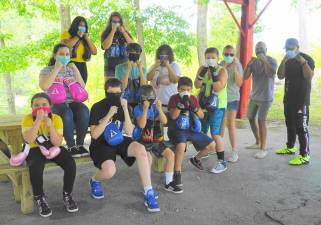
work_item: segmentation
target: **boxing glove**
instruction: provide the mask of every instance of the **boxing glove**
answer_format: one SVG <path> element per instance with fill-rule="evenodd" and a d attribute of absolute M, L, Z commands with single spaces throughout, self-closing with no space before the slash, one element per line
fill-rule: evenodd
<path fill-rule="evenodd" d="M 123 142 L 124 138 L 122 133 L 118 128 L 116 124 L 112 122 L 110 122 L 106 127 L 104 131 L 104 137 L 107 143 L 112 146 L 115 146 Z"/>
<path fill-rule="evenodd" d="M 9 161 L 11 166 L 19 166 L 23 164 L 23 163 L 26 159 L 29 153 L 30 147 L 31 146 L 27 143 L 24 143 L 23 146 L 22 151 L 16 155 L 11 156 L 10 161 Z"/>
<path fill-rule="evenodd" d="M 61 104 L 65 102 L 66 98 L 66 92 L 64 87 L 63 80 L 60 78 L 56 78 L 56 79 L 51 85 L 48 89 L 47 92 L 52 102 L 52 104 Z"/>
<path fill-rule="evenodd" d="M 44 135 L 41 135 L 36 138 L 36 141 L 39 146 L 41 153 L 48 159 L 52 159 L 56 157 L 56 156 L 60 154 L 61 150 L 59 147 L 53 145 L 48 137 Z"/>
<path fill-rule="evenodd" d="M 200 120 L 198 116 L 194 113 L 192 113 L 193 125 L 191 129 L 192 132 L 196 133 L 200 133 L 202 129 L 201 121 Z"/>
<path fill-rule="evenodd" d="M 133 140 L 137 141 L 137 140 L 141 139 L 141 137 L 142 129 L 137 126 L 135 126 L 133 130 L 132 136 Z"/>
<path fill-rule="evenodd" d="M 68 86 L 70 95 L 75 102 L 83 102 L 88 99 L 88 94 L 86 90 L 82 87 L 81 86 L 75 79 L 71 78 L 66 78 L 62 81 Z"/>
<path fill-rule="evenodd" d="M 177 128 L 182 130 L 186 130 L 190 128 L 190 121 L 189 116 L 184 114 L 180 114 L 177 119 L 176 122 L 176 124 Z"/>

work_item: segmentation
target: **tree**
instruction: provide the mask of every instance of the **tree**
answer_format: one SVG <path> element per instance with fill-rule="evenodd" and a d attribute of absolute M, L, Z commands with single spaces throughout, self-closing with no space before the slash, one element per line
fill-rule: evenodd
<path fill-rule="evenodd" d="M 207 18 L 208 4 L 208 0 L 197 0 L 197 45 L 198 59 L 199 65 L 203 65 L 205 61 L 204 58 L 204 53 L 207 47 Z"/>
<path fill-rule="evenodd" d="M 141 57 L 141 58 L 143 62 L 145 66 L 146 64 L 146 57 L 144 49 L 144 37 L 143 30 L 142 17 L 140 9 L 140 1 L 138 0 L 134 0 L 135 10 L 135 16 L 136 30 L 138 41 L 143 50 Z"/>
<path fill-rule="evenodd" d="M 61 28 L 61 32 L 64 32 L 68 30 L 71 24 L 70 9 L 70 5 L 67 5 L 60 3 L 60 14 Z"/>

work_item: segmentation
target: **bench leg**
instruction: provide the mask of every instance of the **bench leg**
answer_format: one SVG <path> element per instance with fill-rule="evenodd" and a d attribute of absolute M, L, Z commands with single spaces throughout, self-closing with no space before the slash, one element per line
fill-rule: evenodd
<path fill-rule="evenodd" d="M 9 182 L 9 179 L 7 175 L 0 175 L 0 182 L 6 183 Z"/>
<path fill-rule="evenodd" d="M 164 166 L 164 159 L 162 156 L 161 158 L 155 157 L 153 154 L 153 159 L 154 171 L 161 173 L 165 171 Z"/>
<path fill-rule="evenodd" d="M 33 196 L 32 187 L 31 187 L 29 171 L 23 171 L 22 174 L 22 179 L 21 202 L 21 210 L 23 214 L 29 214 L 33 212 L 33 204 L 34 204 L 33 200 Z"/>
<path fill-rule="evenodd" d="M 19 172 L 12 174 L 12 176 L 10 176 L 12 180 L 13 191 L 14 193 L 14 198 L 16 202 L 20 202 L 21 200 L 21 188 L 22 190 L 21 185 L 22 187 L 21 182 L 21 173 Z"/>

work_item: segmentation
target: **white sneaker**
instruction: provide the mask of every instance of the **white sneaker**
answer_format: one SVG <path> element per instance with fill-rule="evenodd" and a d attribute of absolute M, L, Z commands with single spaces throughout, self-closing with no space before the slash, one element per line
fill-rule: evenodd
<path fill-rule="evenodd" d="M 246 147 L 246 149 L 260 149 L 260 145 L 255 143 L 256 144 L 251 145 Z"/>
<path fill-rule="evenodd" d="M 228 162 L 232 162 L 233 163 L 237 162 L 239 157 L 238 156 L 237 152 L 236 151 L 232 151 L 232 153 L 230 157 L 228 157 Z"/>
<path fill-rule="evenodd" d="M 268 153 L 268 151 L 266 150 L 261 150 L 257 152 L 257 153 L 253 156 L 258 159 L 262 159 L 265 158 Z"/>

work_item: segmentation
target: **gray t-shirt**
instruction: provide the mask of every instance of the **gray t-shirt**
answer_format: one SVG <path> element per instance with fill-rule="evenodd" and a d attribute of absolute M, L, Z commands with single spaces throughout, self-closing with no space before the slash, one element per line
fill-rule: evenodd
<path fill-rule="evenodd" d="M 228 102 L 237 101 L 241 100 L 240 99 L 240 94 L 239 90 L 240 90 L 239 86 L 236 84 L 235 77 L 235 72 L 233 68 L 229 67 L 227 69 L 228 74 L 227 87 L 227 94 Z M 243 77 L 243 69 L 241 64 L 239 63 L 241 62 L 236 62 L 236 68 L 241 76 Z M 225 62 L 223 60 L 221 64 L 223 66 Z"/>
<path fill-rule="evenodd" d="M 75 74 L 73 70 L 69 67 L 67 65 L 66 69 L 64 68 L 60 71 L 58 73 L 56 77 L 57 80 L 57 78 L 59 79 L 70 78 L 74 78 L 75 80 Z M 44 68 L 40 71 L 40 75 L 38 76 L 48 76 L 51 71 L 53 70 L 54 66 L 54 65 L 52 66 L 48 66 Z M 64 86 L 66 93 L 67 98 L 66 99 L 66 103 L 70 103 L 74 101 L 70 95 L 68 86 L 64 84 Z M 47 92 L 47 90 L 44 91 Z"/>
<path fill-rule="evenodd" d="M 273 58 L 267 55 L 267 59 L 273 69 L 273 74 L 266 74 L 264 70 L 263 63 L 263 62 L 258 59 L 254 60 L 250 67 L 250 71 L 252 72 L 252 84 L 251 99 L 257 101 L 273 101 L 274 95 L 274 81 L 277 68 L 277 61 Z"/>

